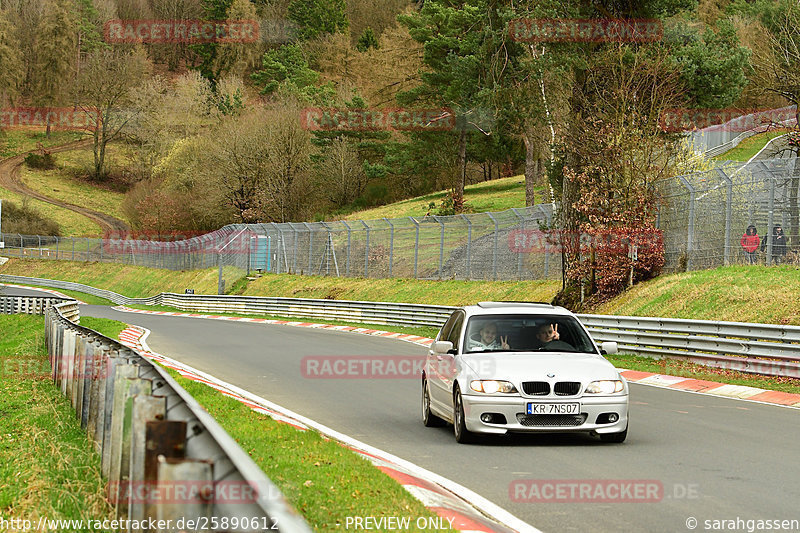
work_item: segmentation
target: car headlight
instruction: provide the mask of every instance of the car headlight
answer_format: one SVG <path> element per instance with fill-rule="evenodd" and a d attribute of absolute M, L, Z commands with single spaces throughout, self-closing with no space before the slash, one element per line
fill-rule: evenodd
<path fill-rule="evenodd" d="M 505 393 L 509 394 L 518 392 L 514 385 L 511 383 L 506 381 L 488 380 L 475 380 L 470 383 L 470 387 L 473 391 L 488 394 L 501 393 Z"/>
<path fill-rule="evenodd" d="M 585 393 L 592 394 L 612 394 L 624 391 L 624 383 L 620 380 L 602 380 L 600 381 L 595 381 L 589 384 L 585 389 Z"/>

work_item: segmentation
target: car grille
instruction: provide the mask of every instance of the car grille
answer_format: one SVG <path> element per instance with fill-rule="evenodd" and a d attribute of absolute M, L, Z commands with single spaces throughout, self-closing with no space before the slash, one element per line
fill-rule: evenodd
<path fill-rule="evenodd" d="M 561 396 L 571 396 L 579 394 L 580 390 L 581 384 L 580 382 L 557 382 L 554 387 L 554 391 L 556 395 Z"/>
<path fill-rule="evenodd" d="M 528 395 L 545 395 L 549 394 L 550 390 L 550 386 L 548 382 L 540 381 L 533 381 L 531 382 L 523 382 L 522 384 L 523 392 Z"/>
<path fill-rule="evenodd" d="M 517 413 L 517 420 L 522 426 L 532 427 L 549 426 L 564 427 L 579 426 L 583 424 L 587 418 L 587 414 L 583 413 L 578 415 L 542 415 L 544 414 L 532 415 Z"/>

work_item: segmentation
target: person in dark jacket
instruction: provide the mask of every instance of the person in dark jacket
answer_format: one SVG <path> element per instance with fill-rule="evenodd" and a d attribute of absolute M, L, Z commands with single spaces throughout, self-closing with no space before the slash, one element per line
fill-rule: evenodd
<path fill-rule="evenodd" d="M 758 249 L 760 242 L 760 238 L 757 233 L 756 227 L 752 224 L 747 227 L 745 234 L 742 237 L 740 243 L 743 249 L 749 264 L 756 264 L 756 252 Z"/>
<path fill-rule="evenodd" d="M 771 248 L 772 262 L 777 265 L 782 262 L 787 252 L 787 241 L 781 225 L 775 225 L 773 229 L 773 234 L 769 237 L 771 240 Z M 768 238 L 764 238 L 760 250 L 765 251 L 767 247 L 767 242 Z"/>

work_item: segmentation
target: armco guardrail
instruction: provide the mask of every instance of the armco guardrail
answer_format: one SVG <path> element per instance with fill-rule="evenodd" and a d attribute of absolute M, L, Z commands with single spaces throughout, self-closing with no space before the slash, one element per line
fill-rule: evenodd
<path fill-rule="evenodd" d="M 597 342 L 612 341 L 618 342 L 622 351 L 651 357 L 684 359 L 710 366 L 760 374 L 800 378 L 800 326 L 793 326 L 658 318 L 592 315 L 578 315 Z M 122 304 L 162 304 L 184 310 L 218 313 L 263 314 L 392 325 L 441 326 L 455 307 L 399 303 L 259 297 L 187 295 L 166 293 L 147 299 L 132 299 L 113 293 L 69 282 L 0 275 L 0 281 L 34 284 L 76 290 L 89 290 Z"/>
<path fill-rule="evenodd" d="M 57 297 L 45 297 L 7 296 L 5 297 L 0 297 L 0 314 L 29 314 L 44 315 L 47 309 L 53 305 L 62 304 L 60 308 L 65 317 L 70 320 L 78 323 L 79 319 L 79 309 L 76 301 Z"/>
<path fill-rule="evenodd" d="M 129 520 L 120 527 L 128 531 L 167 531 L 207 529 L 239 532 L 273 530 L 287 532 L 310 533 L 310 528 L 288 505 L 279 491 L 252 460 L 209 414 L 164 370 L 118 342 L 71 322 L 64 314 L 74 303 L 67 302 L 48 308 L 46 314 L 46 341 L 54 382 L 71 402 L 84 429 L 102 456 L 102 473 L 108 481 L 108 496 L 119 518 Z M 147 529 L 148 519 L 159 521 L 155 530 Z"/>

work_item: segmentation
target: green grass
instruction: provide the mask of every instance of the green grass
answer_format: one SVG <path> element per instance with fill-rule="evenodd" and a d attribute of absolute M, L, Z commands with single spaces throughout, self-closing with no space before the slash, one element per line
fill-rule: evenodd
<path fill-rule="evenodd" d="M 87 317 L 85 316 L 80 318 L 80 325 L 86 327 L 112 339 L 118 339 L 119 334 L 129 326 L 125 323 L 111 319 L 92 317 Z"/>
<path fill-rule="evenodd" d="M 3 374 L 0 385 L 0 516 L 6 519 L 27 519 L 36 523 L 41 516 L 51 519 L 113 519 L 113 511 L 104 499 L 105 484 L 100 475 L 100 458 L 94 451 L 69 403 L 51 383 L 44 341 L 44 317 L 23 315 L 0 315 L 0 368 Z"/>
<path fill-rule="evenodd" d="M 762 376 L 723 369 L 716 369 L 682 360 L 670 359 L 655 360 L 650 358 L 628 354 L 616 354 L 603 356 L 618 368 L 698 379 L 786 392 L 800 395 L 800 379 L 781 377 Z"/>
<path fill-rule="evenodd" d="M 91 164 L 93 156 L 91 148 L 53 154 L 57 162 L 57 168 L 50 170 L 31 169 L 23 166 L 21 173 L 21 179 L 29 188 L 56 199 L 81 206 L 85 206 L 94 210 L 122 220 L 126 218 L 121 209 L 124 194 L 102 188 L 95 183 L 76 177 Z M 119 157 L 118 150 L 115 146 L 111 146 L 107 155 L 112 165 Z"/>
<path fill-rule="evenodd" d="M 131 297 L 147 297 L 163 292 L 176 292 L 183 293 L 185 288 L 194 288 L 198 294 L 217 294 L 217 269 L 212 269 L 180 272 L 110 263 L 57 261 L 12 258 L 4 265 L 0 266 L 0 273 L 63 280 L 77 282 L 113 291 Z"/>
<path fill-rule="evenodd" d="M 28 197 L 31 206 L 37 210 L 45 218 L 52 220 L 58 224 L 61 234 L 66 236 L 85 237 L 101 237 L 102 231 L 99 225 L 84 216 L 62 207 L 59 207 L 43 201 Z M 22 195 L 4 188 L 0 187 L 0 199 L 12 201 L 20 207 L 25 199 Z"/>
<path fill-rule="evenodd" d="M 760 134 L 754 135 L 741 141 L 737 146 L 730 150 L 713 158 L 722 161 L 726 160 L 739 161 L 747 161 L 751 158 L 760 150 L 772 139 L 788 132 L 789 130 L 785 128 L 778 128 L 780 129 L 771 130 Z"/>
<path fill-rule="evenodd" d="M 83 133 L 74 131 L 52 131 L 49 140 L 46 136 L 44 131 L 36 131 L 21 129 L 9 129 L 0 132 L 0 158 L 5 158 L 12 157 L 37 148 L 38 143 L 41 143 L 45 148 L 69 143 L 83 138 Z"/>
<path fill-rule="evenodd" d="M 475 212 L 500 211 L 512 208 L 525 208 L 525 185 L 524 176 L 514 176 L 479 183 L 465 187 L 465 203 Z M 438 206 L 449 191 L 439 191 L 430 194 L 405 200 L 382 206 L 352 213 L 346 216 L 346 220 L 366 220 L 386 218 L 423 217 L 428 211 L 429 202 L 435 202 Z M 543 187 L 536 187 L 537 204 L 542 202 Z M 437 213 L 435 208 L 433 214 Z"/>
<path fill-rule="evenodd" d="M 177 373 L 168 369 L 173 376 L 223 427 L 253 459 L 276 485 L 295 509 L 302 514 L 315 532 L 342 532 L 347 516 L 412 516 L 410 531 L 420 531 L 414 527 L 416 518 L 437 516 L 402 488 L 400 484 L 371 464 L 368 460 L 314 431 L 301 431 L 287 424 L 277 422 L 203 384 L 180 377 Z"/>
<path fill-rule="evenodd" d="M 800 267 L 789 265 L 770 267 L 755 265 L 743 265 L 665 275 L 637 285 L 611 301 L 595 308 L 590 313 L 636 316 L 654 316 L 676 318 L 800 325 Z"/>
<path fill-rule="evenodd" d="M 269 274 L 247 284 L 239 294 L 247 295 L 402 302 L 448 305 L 461 305 L 486 300 L 510 300 L 549 301 L 554 297 L 560 285 L 559 281 L 510 281 L 496 282 L 447 280 L 435 281 L 400 279 L 331 278 L 282 274 Z M 109 263 L 92 263 L 13 258 L 0 268 L 0 273 L 72 281 L 110 290 L 131 297 L 147 297 L 163 292 L 183 293 L 185 288 L 194 288 L 197 294 L 217 294 L 217 269 L 179 272 Z"/>

